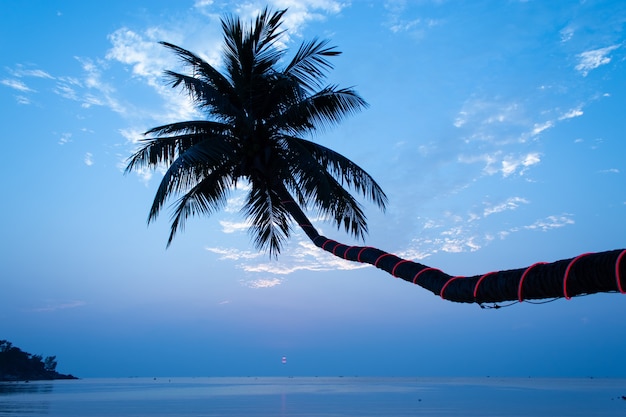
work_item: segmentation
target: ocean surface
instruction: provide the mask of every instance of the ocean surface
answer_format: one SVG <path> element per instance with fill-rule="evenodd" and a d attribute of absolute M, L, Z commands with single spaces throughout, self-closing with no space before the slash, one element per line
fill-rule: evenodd
<path fill-rule="evenodd" d="M 511 378 L 405 378 L 345 377 L 248 377 L 242 378 L 209 377 L 205 378 L 129 378 L 0 383 L 0 417 L 29 416 L 80 417 L 229 416 L 253 417 L 258 416 L 338 417 L 381 416 L 389 417 L 404 416 L 558 416 L 605 417 L 626 415 L 626 379 L 589 378 L 585 379 Z"/>

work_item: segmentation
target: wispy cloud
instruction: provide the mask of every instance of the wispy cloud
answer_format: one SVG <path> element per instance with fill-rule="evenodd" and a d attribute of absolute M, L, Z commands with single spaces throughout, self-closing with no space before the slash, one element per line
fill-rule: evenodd
<path fill-rule="evenodd" d="M 0 84 L 4 85 L 10 88 L 17 90 L 21 92 L 32 92 L 36 91 L 30 88 L 23 82 L 19 80 L 15 79 L 4 79 L 0 81 Z"/>
<path fill-rule="evenodd" d="M 578 106 L 578 107 L 571 109 L 565 113 L 561 115 L 558 119 L 561 120 L 565 120 L 573 118 L 582 116 L 584 114 L 582 110 L 582 106 Z"/>
<path fill-rule="evenodd" d="M 468 217 L 477 216 L 473 214 L 465 216 L 446 214 L 436 224 L 428 219 L 424 219 L 424 229 L 419 238 L 412 240 L 411 247 L 399 255 L 413 259 L 420 260 L 441 252 L 460 253 L 477 251 L 489 244 L 497 238 L 504 239 L 515 233 L 526 230 L 544 232 L 574 224 L 573 215 L 565 213 L 560 215 L 554 215 L 539 219 L 529 224 L 509 228 L 504 230 L 496 231 L 481 230 L 483 226 L 468 221 Z M 502 203 L 491 207 L 496 209 L 493 213 L 487 208 L 485 217 L 498 212 L 515 209 L 521 204 L 527 204 L 526 200 L 518 197 L 514 197 Z"/>
<path fill-rule="evenodd" d="M 578 55 L 578 63 L 575 68 L 585 76 L 587 76 L 590 71 L 611 62 L 611 58 L 609 54 L 616 49 L 620 47 L 620 45 L 612 45 L 607 47 L 593 50 L 586 51 Z"/>
<path fill-rule="evenodd" d="M 515 173 L 519 173 L 519 175 L 524 175 L 528 168 L 539 163 L 541 160 L 539 153 L 535 152 L 532 152 L 525 155 L 511 156 L 507 156 L 502 162 L 502 167 L 501 171 L 503 176 L 506 177 Z"/>
<path fill-rule="evenodd" d="M 409 5 L 406 1 L 400 0 L 386 0 L 384 6 L 387 13 L 385 25 L 392 33 L 400 33 L 404 32 L 409 33 L 415 37 L 421 38 L 428 29 L 441 24 L 441 20 L 425 17 L 417 16 L 419 17 L 412 16 L 412 11 L 408 10 Z"/>
<path fill-rule="evenodd" d="M 243 260 L 248 260 L 257 258 L 261 256 L 260 252 L 244 251 L 237 249 L 229 248 L 209 247 L 204 248 L 210 252 L 219 255 L 219 260 L 236 260 L 234 261 Z"/>
<path fill-rule="evenodd" d="M 276 278 L 264 278 L 262 279 L 256 279 L 247 281 L 243 280 L 241 281 L 245 286 L 256 289 L 261 288 L 269 288 L 277 286 L 282 284 L 283 280 Z"/>
<path fill-rule="evenodd" d="M 309 241 L 303 240 L 301 236 L 297 235 L 293 237 L 297 244 L 288 247 L 280 254 L 280 262 L 271 260 L 263 262 L 252 262 L 252 260 L 266 257 L 258 252 L 246 251 L 230 248 L 207 247 L 206 250 L 219 255 L 219 259 L 225 261 L 246 261 L 236 266 L 248 273 L 265 275 L 269 274 L 274 275 L 284 276 L 292 274 L 298 271 L 315 271 L 346 270 L 359 269 L 369 266 L 348 261 L 334 256 L 317 247 Z"/>
<path fill-rule="evenodd" d="M 45 71 L 40 69 L 28 69 L 21 65 L 17 65 L 16 68 L 10 69 L 9 70 L 11 74 L 17 77 L 33 77 L 38 78 L 55 79 L 52 75 Z"/>
<path fill-rule="evenodd" d="M 90 166 L 92 166 L 94 163 L 93 158 L 93 154 L 89 152 L 88 151 L 85 155 L 84 160 L 85 165 Z"/>
<path fill-rule="evenodd" d="M 251 226 L 249 222 L 243 221 L 245 222 L 236 222 L 220 220 L 219 222 L 222 227 L 222 232 L 225 233 L 232 233 L 244 231 L 248 230 Z"/>
<path fill-rule="evenodd" d="M 541 162 L 541 155 L 537 152 L 532 152 L 524 154 L 504 154 L 500 150 L 495 152 L 476 155 L 460 155 L 457 162 L 468 164 L 472 164 L 480 162 L 484 163 L 483 173 L 487 175 L 491 175 L 499 173 L 504 177 L 508 177 L 514 174 L 524 175 L 529 168 Z"/>
<path fill-rule="evenodd" d="M 71 142 L 71 140 L 72 134 L 68 132 L 64 132 L 66 133 L 62 133 L 60 138 L 58 142 L 59 145 L 64 145 L 70 142 Z"/>
<path fill-rule="evenodd" d="M 485 208 L 483 212 L 483 216 L 486 217 L 498 213 L 509 210 L 514 210 L 518 208 L 522 204 L 528 204 L 529 201 L 521 197 L 512 197 L 501 203 L 494 205 L 489 205 Z"/>
<path fill-rule="evenodd" d="M 559 215 L 549 216 L 543 219 L 540 219 L 529 225 L 514 228 L 510 229 L 510 232 L 516 232 L 522 230 L 533 230 L 546 232 L 546 231 L 570 225 L 575 223 L 573 219 L 571 214 L 566 213 Z"/>

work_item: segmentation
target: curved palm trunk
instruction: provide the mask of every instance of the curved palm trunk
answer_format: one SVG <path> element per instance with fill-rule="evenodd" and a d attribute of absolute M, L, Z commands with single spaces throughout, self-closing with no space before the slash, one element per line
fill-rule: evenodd
<path fill-rule="evenodd" d="M 349 246 L 327 238 L 319 234 L 299 206 L 284 189 L 282 197 L 283 203 L 293 218 L 316 246 L 338 257 L 351 261 L 370 264 L 389 273 L 393 276 L 418 285 L 449 301 L 480 304 L 565 297 L 567 299 L 579 295 L 603 292 L 619 292 L 626 295 L 626 250 L 621 249 L 597 253 L 590 253 L 550 263 L 537 263 L 525 268 L 493 272 L 469 277 L 451 276 L 437 269 L 405 259 L 373 247 Z"/>

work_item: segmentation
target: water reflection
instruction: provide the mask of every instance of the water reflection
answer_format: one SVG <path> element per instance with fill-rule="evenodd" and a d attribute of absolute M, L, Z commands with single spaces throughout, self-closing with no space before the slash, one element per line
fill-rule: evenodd
<path fill-rule="evenodd" d="M 53 390 L 53 386 L 52 382 L 43 381 L 39 382 L 0 382 L 0 417 L 16 416 L 21 415 L 43 415 L 48 414 L 50 405 L 49 399 L 49 395 Z"/>

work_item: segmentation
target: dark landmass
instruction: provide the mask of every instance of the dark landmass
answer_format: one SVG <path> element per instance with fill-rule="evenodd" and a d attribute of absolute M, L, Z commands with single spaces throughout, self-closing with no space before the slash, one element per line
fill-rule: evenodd
<path fill-rule="evenodd" d="M 0 381 L 18 381 L 41 380 L 74 379 L 79 379 L 71 375 L 67 375 L 56 372 L 57 363 L 56 356 L 49 356 L 45 358 L 40 355 L 34 355 L 23 351 L 19 348 L 14 346 L 9 342 L 5 340 L 0 340 Z"/>

